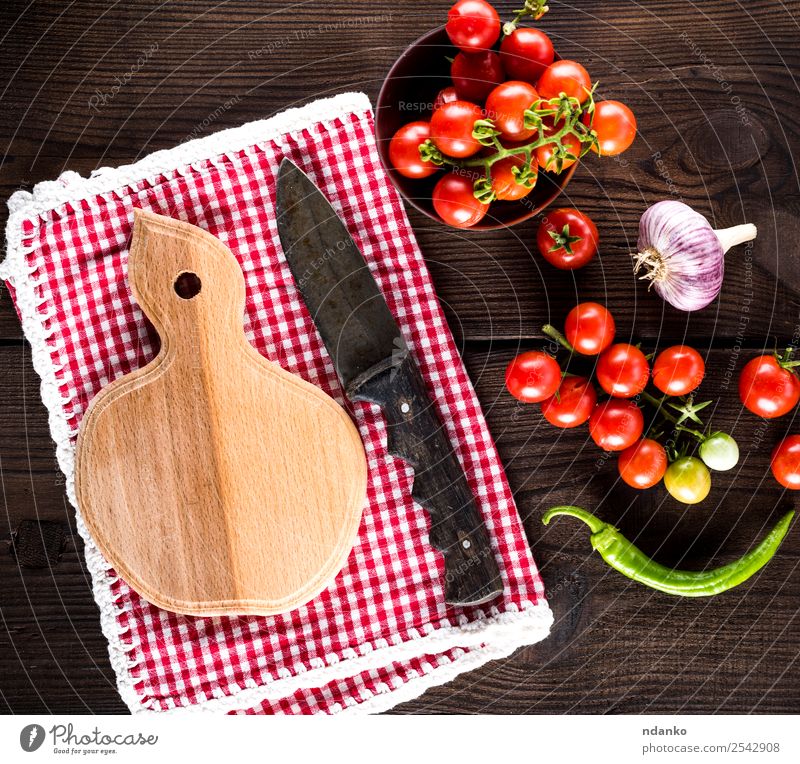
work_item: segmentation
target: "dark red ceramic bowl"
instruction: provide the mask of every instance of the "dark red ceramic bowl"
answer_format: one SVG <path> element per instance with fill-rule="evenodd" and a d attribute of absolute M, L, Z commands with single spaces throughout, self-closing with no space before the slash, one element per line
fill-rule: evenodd
<path fill-rule="evenodd" d="M 382 86 L 377 102 L 376 127 L 378 149 L 382 162 L 394 184 L 401 194 L 413 207 L 433 219 L 442 222 L 434 210 L 431 198 L 432 191 L 441 174 L 437 173 L 423 180 L 405 178 L 395 171 L 389 163 L 389 144 L 394 133 L 403 125 L 416 120 L 429 120 L 436 95 L 443 88 L 451 85 L 449 61 L 457 52 L 447 36 L 443 26 L 426 34 L 409 46 L 393 65 Z M 559 175 L 541 172 L 533 191 L 526 197 L 517 201 L 495 201 L 482 221 L 468 230 L 487 230 L 511 226 L 533 217 L 551 204 L 567 185 L 578 165 L 574 164 Z"/>

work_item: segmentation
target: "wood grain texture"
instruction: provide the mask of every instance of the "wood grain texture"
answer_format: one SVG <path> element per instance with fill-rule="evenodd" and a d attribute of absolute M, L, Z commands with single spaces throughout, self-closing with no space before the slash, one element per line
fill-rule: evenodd
<path fill-rule="evenodd" d="M 798 2 L 711 0 L 701 2 L 606 0 L 553 1 L 543 26 L 563 55 L 580 58 L 601 82 L 601 94 L 631 103 L 639 120 L 639 140 L 619 161 L 590 158 L 579 168 L 563 199 L 595 217 L 601 233 L 601 259 L 574 276 L 547 269 L 533 249 L 535 221 L 508 231 L 469 235 L 444 229 L 412 211 L 410 218 L 499 447 L 557 618 L 551 639 L 463 676 L 399 708 L 400 712 L 568 713 L 795 712 L 800 708 L 799 533 L 789 533 L 780 554 L 753 581 L 718 598 L 687 603 L 643 590 L 615 574 L 591 553 L 585 534 L 568 523 L 540 526 L 541 511 L 554 504 L 580 502 L 612 520 L 664 564 L 702 565 L 709 557 L 724 562 L 743 552 L 795 501 L 765 475 L 765 456 L 784 430 L 798 431 L 796 421 L 778 420 L 761 432 L 758 421 L 741 412 L 733 384 L 722 385 L 756 349 L 789 340 L 800 322 L 800 190 L 795 157 L 800 149 Z M 444 18 L 450 0 L 413 0 L 394 10 L 363 0 L 290 5 L 272 0 L 230 0 L 219 5 L 185 0 L 120 4 L 83 0 L 72 3 L 8 1 L 0 5 L 0 19 L 11 32 L 0 47 L 0 147 L 0 196 L 69 170 L 87 174 L 97 167 L 129 162 L 152 151 L 345 89 L 363 89 L 375 100 L 382 78 L 403 47 Z M 578 432 L 556 436 L 532 408 L 518 405 L 503 392 L 502 368 L 518 349 L 538 347 L 542 322 L 559 323 L 578 298 L 604 300 L 614 309 L 621 337 L 661 344 L 687 339 L 699 347 L 715 372 L 703 386 L 721 399 L 712 419 L 739 439 L 748 456 L 737 474 L 716 477 L 709 503 L 686 511 L 658 491 L 637 495 L 617 483 L 615 467 Z M 5 510 L 0 542 L 0 711 L 122 711 L 50 440 L 36 381 L 10 300 L 0 298 L 0 377 L 4 431 L 0 444 Z M 760 235 L 749 258 L 742 248 L 730 252 L 723 294 L 708 309 L 689 316 L 670 309 L 634 280 L 627 260 L 639 216 L 648 204 L 671 196 L 691 203 L 721 226 L 747 221 L 757 223 Z M 20 569 L 10 550 L 10 536 L 22 519 L 60 521 L 67 531 L 67 547 L 53 569 Z M 129 77 L 133 64 L 155 42 L 159 48 Z M 518 2 L 500 0 L 506 15 Z M 743 106 L 750 125 L 744 125 L 736 101 Z"/>
<path fill-rule="evenodd" d="M 238 263 L 222 242 L 196 226 L 137 209 L 127 271 L 134 297 L 161 337 L 160 352 L 149 364 L 112 382 L 95 396 L 81 422 L 76 449 L 75 492 L 88 530 L 115 570 L 148 601 L 168 610 L 191 615 L 255 614 L 268 615 L 294 610 L 326 587 L 340 570 L 352 548 L 366 497 L 366 460 L 361 439 L 348 414 L 321 390 L 263 358 L 248 342 L 243 331 L 244 281 Z"/>

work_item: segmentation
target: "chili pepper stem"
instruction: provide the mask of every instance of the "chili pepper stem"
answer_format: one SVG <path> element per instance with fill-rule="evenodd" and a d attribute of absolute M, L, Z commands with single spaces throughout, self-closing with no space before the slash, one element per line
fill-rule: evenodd
<path fill-rule="evenodd" d="M 732 247 L 755 239 L 757 235 L 757 229 L 755 225 L 751 224 L 743 224 L 714 231 L 722 246 L 723 252 L 727 252 Z"/>
<path fill-rule="evenodd" d="M 575 352 L 573 347 L 561 332 L 550 324 L 545 324 L 542 328 L 542 332 L 549 338 L 561 345 L 571 353 Z"/>
<path fill-rule="evenodd" d="M 543 516 L 542 521 L 544 525 L 548 525 L 552 517 L 565 515 L 574 517 L 581 520 L 588 525 L 592 533 L 597 533 L 603 530 L 607 524 L 583 508 L 572 505 L 564 505 L 551 508 Z"/>

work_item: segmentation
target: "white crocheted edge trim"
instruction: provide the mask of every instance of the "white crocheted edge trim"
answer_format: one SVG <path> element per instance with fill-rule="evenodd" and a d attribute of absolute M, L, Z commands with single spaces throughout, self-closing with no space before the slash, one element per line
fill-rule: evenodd
<path fill-rule="evenodd" d="M 116 604 L 111 588 L 116 581 L 85 527 L 74 494 L 74 432 L 65 415 L 64 406 L 70 402 L 59 394 L 58 368 L 53 365 L 46 322 L 51 316 L 39 310 L 43 303 L 36 295 L 36 269 L 29 269 L 25 259 L 32 249 L 23 247 L 23 222 L 56 209 L 65 204 L 101 195 L 181 169 L 185 166 L 249 148 L 319 124 L 328 128 L 335 119 L 372 110 L 370 102 L 364 93 L 345 93 L 285 111 L 271 118 L 250 123 L 183 144 L 169 150 L 156 152 L 133 164 L 116 168 L 101 168 L 85 179 L 73 172 L 64 172 L 58 180 L 38 183 L 31 192 L 18 191 L 8 200 L 7 255 L 0 267 L 0 277 L 14 286 L 23 332 L 31 345 L 34 369 L 41 378 L 41 397 L 48 411 L 51 436 L 55 442 L 57 460 L 66 480 L 66 493 L 76 512 L 77 528 L 85 543 L 85 555 L 101 617 L 101 628 L 109 644 L 110 663 L 116 672 L 119 695 L 133 713 L 155 710 L 146 705 L 147 697 L 134 689 L 138 678 L 132 673 L 138 664 L 127 657 L 137 646 L 124 641 L 118 618 L 125 611 Z M 371 652 L 256 687 L 241 688 L 223 697 L 205 699 L 164 712 L 245 710 L 267 699 L 281 699 L 296 691 L 348 677 L 410 657 L 442 652 L 457 647 L 472 649 L 455 659 L 394 689 L 387 687 L 341 711 L 377 712 L 418 696 L 428 688 L 448 681 L 461 673 L 507 655 L 523 644 L 531 644 L 548 636 L 553 614 L 545 602 L 518 612 L 494 613 L 487 618 L 454 626 L 445 626 L 397 645 L 373 648 Z"/>
<path fill-rule="evenodd" d="M 329 98 L 319 99 L 301 107 L 288 109 L 270 118 L 251 122 L 236 128 L 227 129 L 177 146 L 172 149 L 157 151 L 132 164 L 113 168 L 105 167 L 97 169 L 87 179 L 72 171 L 63 172 L 57 180 L 37 183 L 32 192 L 19 190 L 8 199 L 9 219 L 7 226 L 8 254 L 0 269 L 1 273 L 12 256 L 11 237 L 24 219 L 54 210 L 64 204 L 109 193 L 122 187 L 154 179 L 163 174 L 173 172 L 194 163 L 233 153 L 319 125 L 331 130 L 333 121 L 348 115 L 371 111 L 371 103 L 366 93 L 346 92 Z"/>
<path fill-rule="evenodd" d="M 154 710 L 158 713 L 178 714 L 202 711 L 213 712 L 228 712 L 251 709 L 264 701 L 285 698 L 302 689 L 317 688 L 331 682 L 356 676 L 362 672 L 380 668 L 405 659 L 438 654 L 454 648 L 463 648 L 467 652 L 393 688 L 384 684 L 374 693 L 368 692 L 345 707 L 335 704 L 330 713 L 371 713 L 386 710 L 399 703 L 415 698 L 430 687 L 442 684 L 469 670 L 477 668 L 489 661 L 505 657 L 521 646 L 535 643 L 548 636 L 553 620 L 552 612 L 546 602 L 535 605 L 529 602 L 523 610 L 511 610 L 501 613 L 494 608 L 489 616 L 471 621 L 466 620 L 458 626 L 441 626 L 427 634 L 414 637 L 399 644 L 376 648 L 364 655 L 346 659 L 337 664 L 323 666 L 283 679 L 277 679 L 259 687 L 242 688 L 232 694 L 166 710 Z M 140 709 L 147 712 L 155 709 Z"/>

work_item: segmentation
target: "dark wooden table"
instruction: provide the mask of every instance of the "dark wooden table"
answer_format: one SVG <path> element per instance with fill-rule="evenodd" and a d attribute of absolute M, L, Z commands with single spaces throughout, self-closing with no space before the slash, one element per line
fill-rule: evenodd
<path fill-rule="evenodd" d="M 692 567 L 743 553 L 793 501 L 768 474 L 769 449 L 786 431 L 800 432 L 792 416 L 765 425 L 739 405 L 735 372 L 758 350 L 797 339 L 800 316 L 800 197 L 795 157 L 800 141 L 797 74 L 800 70 L 800 2 L 574 0 L 554 3 L 543 25 L 563 56 L 579 58 L 600 82 L 601 96 L 624 99 L 638 115 L 640 134 L 633 148 L 617 161 L 589 158 L 576 174 L 563 200 L 590 212 L 601 229 L 600 259 L 574 275 L 554 271 L 533 252 L 533 223 L 498 232 L 463 235 L 409 213 L 500 450 L 557 619 L 550 639 L 444 685 L 401 707 L 403 712 L 800 712 L 800 527 L 794 527 L 776 559 L 749 583 L 714 599 L 680 600 L 649 591 L 610 571 L 590 550 L 585 527 L 566 519 L 545 530 L 539 521 L 544 507 L 573 502 L 598 510 L 664 563 Z M 346 89 L 364 90 L 375 100 L 383 76 L 405 45 L 446 17 L 449 0 L 380 5 L 368 0 L 284 4 L 273 0 L 74 2 L 7 0 L 0 5 L 2 197 L 71 169 L 86 175 L 96 167 L 130 162 L 149 152 Z M 0 542 L 0 712 L 122 712 L 81 549 L 56 463 L 29 351 L 6 293 L 0 303 L 0 462 L 4 510 Z M 543 322 L 559 323 L 577 298 L 601 300 L 616 312 L 620 337 L 641 340 L 647 350 L 688 339 L 706 355 L 710 372 L 702 394 L 714 400 L 712 422 L 735 435 L 743 451 L 739 469 L 715 476 L 711 495 L 701 506 L 685 509 L 659 488 L 637 494 L 619 483 L 615 465 L 590 442 L 585 430 L 558 432 L 544 424 L 536 407 L 517 405 L 503 389 L 503 367 L 521 349 L 539 347 Z M 750 220 L 760 228 L 752 253 L 739 248 L 729 253 L 723 295 L 707 309 L 689 316 L 666 306 L 632 277 L 628 253 L 636 239 L 638 217 L 647 205 L 668 196 L 685 200 L 723 226 Z M 497 3 L 506 13 L 520 3 Z"/>

